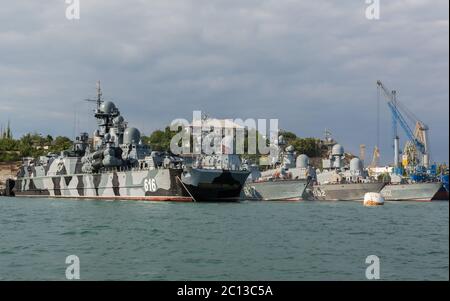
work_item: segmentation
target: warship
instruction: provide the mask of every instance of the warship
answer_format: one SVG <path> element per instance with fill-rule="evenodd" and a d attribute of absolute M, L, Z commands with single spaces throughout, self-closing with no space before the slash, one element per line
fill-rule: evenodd
<path fill-rule="evenodd" d="M 440 191 L 443 183 L 435 181 L 433 182 L 422 182 L 418 183 L 402 182 L 393 184 L 393 183 L 386 185 L 380 192 L 383 197 L 386 201 L 431 201 L 438 191 Z"/>
<path fill-rule="evenodd" d="M 98 123 L 98 128 L 91 139 L 86 132 L 75 138 L 72 149 L 56 154 L 50 154 L 34 159 L 24 161 L 17 174 L 17 179 L 9 191 L 9 195 L 29 197 L 75 198 L 162 201 L 213 201 L 239 201 L 241 190 L 250 172 L 240 168 L 239 164 L 230 164 L 240 160 L 236 155 L 222 154 L 207 155 L 201 154 L 191 160 L 166 152 L 152 151 L 150 147 L 142 142 L 140 132 L 137 128 L 129 127 L 114 103 L 103 99 L 99 81 L 98 81 L 96 104 L 94 115 Z"/>
<path fill-rule="evenodd" d="M 442 184 L 442 186 L 438 192 L 433 196 L 432 200 L 449 200 L 449 171 L 447 167 L 444 171 L 441 171 L 441 173 L 439 176 L 439 180 Z"/>
<path fill-rule="evenodd" d="M 314 171 L 309 164 L 309 159 L 306 155 L 302 154 L 297 157 L 293 146 L 289 145 L 283 151 L 283 148 L 286 144 L 282 135 L 278 139 L 279 157 L 272 162 L 272 166 L 268 170 L 260 171 L 258 167 L 253 165 L 249 168 L 251 173 L 243 190 L 243 198 L 250 200 L 284 200 L 293 201 L 300 200 L 308 183 L 314 176 Z"/>
<path fill-rule="evenodd" d="M 384 179 L 384 181 L 388 183 L 380 192 L 384 199 L 388 201 L 431 201 L 444 185 L 434 174 L 431 170 L 427 170 L 420 166 L 415 166 L 413 173 L 409 172 L 409 169 L 404 169 L 395 166 L 387 169 L 392 171 L 381 175 Z"/>
<path fill-rule="evenodd" d="M 316 171 L 316 179 L 309 185 L 304 194 L 305 199 L 312 200 L 343 201 L 362 201 L 366 192 L 380 192 L 386 183 L 371 178 L 364 169 L 362 161 L 357 157 L 350 160 L 349 168 L 344 166 L 344 148 L 339 144 L 334 144 L 328 159 L 323 159 L 322 162 L 323 171 Z"/>

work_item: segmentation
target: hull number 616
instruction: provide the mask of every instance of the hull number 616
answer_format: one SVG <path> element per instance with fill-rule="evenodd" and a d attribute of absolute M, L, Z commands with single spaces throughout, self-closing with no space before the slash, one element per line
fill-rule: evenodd
<path fill-rule="evenodd" d="M 144 190 L 147 192 L 156 192 L 157 188 L 156 181 L 154 178 L 149 178 L 144 180 Z"/>

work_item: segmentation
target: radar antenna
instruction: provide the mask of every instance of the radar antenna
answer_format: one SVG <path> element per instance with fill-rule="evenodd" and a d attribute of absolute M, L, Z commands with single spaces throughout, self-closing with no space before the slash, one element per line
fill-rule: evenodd
<path fill-rule="evenodd" d="M 326 128 L 324 132 L 325 141 L 328 142 L 332 142 L 333 138 L 332 140 L 332 133 Z"/>
<path fill-rule="evenodd" d="M 100 81 L 98 80 L 96 84 L 97 96 L 97 98 L 95 99 L 85 99 L 85 101 L 92 102 L 96 102 L 97 104 L 97 110 L 99 109 L 101 104 L 103 101 L 103 99 L 102 94 Z"/>

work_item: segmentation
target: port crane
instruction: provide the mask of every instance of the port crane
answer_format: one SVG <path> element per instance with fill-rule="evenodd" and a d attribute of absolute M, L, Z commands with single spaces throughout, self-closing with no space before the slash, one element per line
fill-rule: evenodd
<path fill-rule="evenodd" d="M 399 157 L 400 152 L 399 147 L 399 139 L 397 127 L 399 123 L 409 140 L 406 142 L 403 154 L 402 164 L 404 168 L 408 167 L 413 173 L 419 165 L 427 170 L 429 167 L 429 158 L 428 133 L 429 127 L 418 118 L 411 112 L 400 102 L 397 99 L 397 94 L 395 90 L 388 90 L 379 79 L 377 82 L 377 87 L 382 90 L 387 101 L 387 103 L 392 115 L 392 125 L 394 140 L 394 166 L 398 172 L 400 166 Z M 414 132 L 408 122 L 408 121 L 415 124 Z"/>

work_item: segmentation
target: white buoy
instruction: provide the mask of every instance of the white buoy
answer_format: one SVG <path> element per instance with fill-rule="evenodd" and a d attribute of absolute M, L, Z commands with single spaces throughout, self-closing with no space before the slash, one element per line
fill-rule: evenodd
<path fill-rule="evenodd" d="M 364 195 L 364 206 L 375 206 L 384 205 L 384 199 L 380 193 L 370 192 L 369 192 Z"/>

